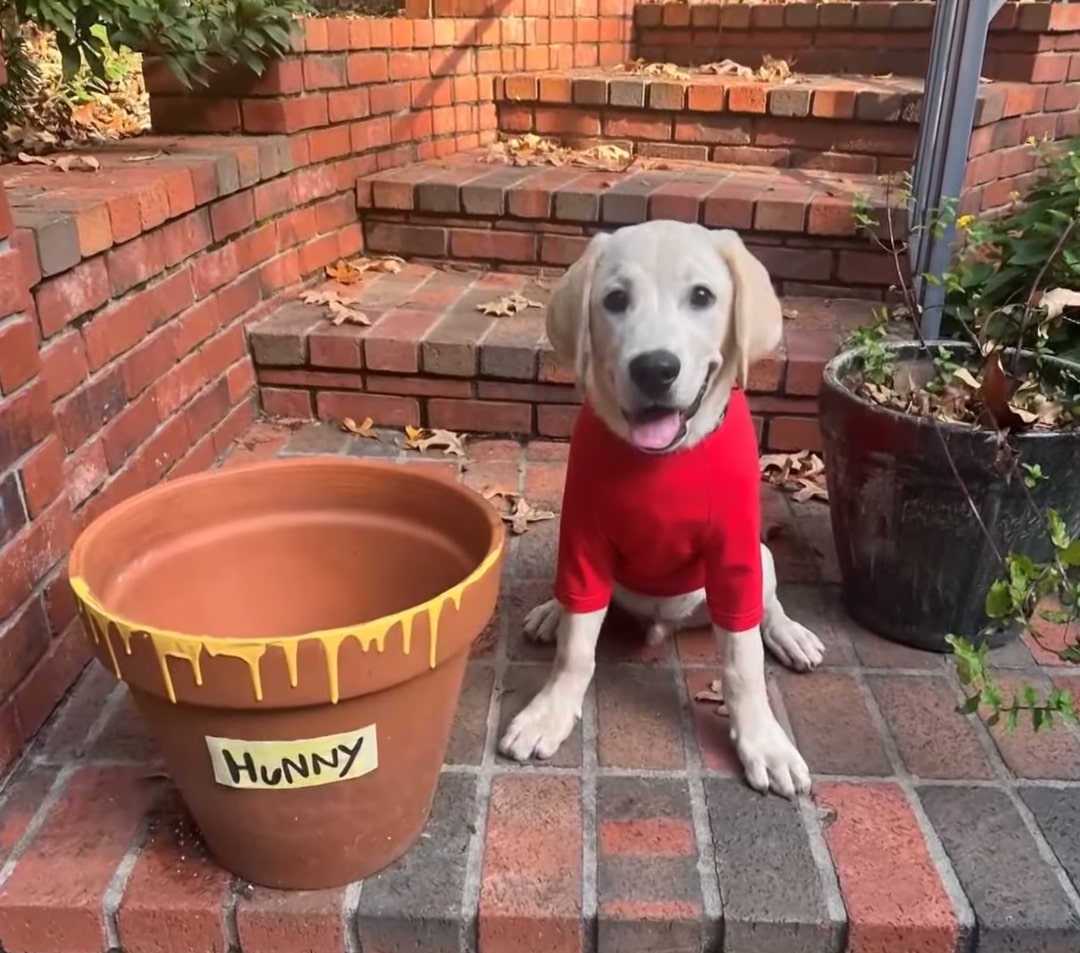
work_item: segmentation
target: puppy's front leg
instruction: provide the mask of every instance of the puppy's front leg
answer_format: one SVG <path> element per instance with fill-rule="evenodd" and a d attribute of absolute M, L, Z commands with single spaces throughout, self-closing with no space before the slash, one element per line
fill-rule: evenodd
<path fill-rule="evenodd" d="M 764 648 L 760 629 L 756 627 L 747 631 L 727 633 L 723 680 L 724 699 L 730 715 L 731 736 L 750 785 L 763 793 L 771 791 L 788 798 L 810 791 L 810 776 L 806 763 L 776 718 L 769 703 L 764 670 Z"/>
<path fill-rule="evenodd" d="M 564 611 L 558 625 L 556 658 L 546 683 L 529 705 L 514 718 L 500 742 L 499 750 L 505 755 L 519 761 L 526 761 L 533 757 L 549 759 L 572 732 L 577 719 L 581 717 L 583 701 L 594 673 L 597 641 L 607 612 L 606 608 L 599 611 L 583 614 Z"/>

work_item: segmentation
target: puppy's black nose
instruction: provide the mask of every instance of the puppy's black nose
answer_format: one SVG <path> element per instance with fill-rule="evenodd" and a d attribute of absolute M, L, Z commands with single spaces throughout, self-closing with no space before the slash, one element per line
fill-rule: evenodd
<path fill-rule="evenodd" d="M 681 367 L 680 359 L 668 350 L 654 350 L 637 355 L 629 363 L 629 373 L 632 381 L 645 396 L 654 399 L 659 399 L 667 393 L 679 374 Z"/>

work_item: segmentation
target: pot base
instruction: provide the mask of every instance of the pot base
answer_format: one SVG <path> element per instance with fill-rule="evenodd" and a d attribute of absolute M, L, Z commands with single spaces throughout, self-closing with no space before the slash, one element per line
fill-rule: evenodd
<path fill-rule="evenodd" d="M 132 698 L 156 739 L 168 771 L 205 840 L 208 851 L 224 868 L 252 884 L 279 889 L 310 890 L 342 886 L 369 877 L 397 859 L 411 846 L 426 825 L 468 657 L 463 654 L 419 677 L 377 693 L 345 700 L 335 705 L 273 711 L 236 711 L 178 705 L 134 689 Z M 372 726 L 350 765 L 347 758 L 358 745 L 348 739 L 335 760 L 332 749 L 316 740 L 351 733 Z M 284 789 L 302 769 L 312 781 L 313 758 L 324 777 L 351 776 L 364 767 L 371 769 L 350 779 Z M 222 762 L 226 785 L 215 777 L 215 758 L 207 758 L 207 738 L 229 740 Z M 272 743 L 310 738 L 310 744 L 299 749 Z M 364 746 L 377 748 L 377 761 L 357 764 L 368 755 Z"/>

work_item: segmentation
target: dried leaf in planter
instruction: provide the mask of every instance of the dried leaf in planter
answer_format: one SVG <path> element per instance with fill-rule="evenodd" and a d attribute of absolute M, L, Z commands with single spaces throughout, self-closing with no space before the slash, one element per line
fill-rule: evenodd
<path fill-rule="evenodd" d="M 1010 404 L 1016 388 L 1016 384 L 1012 377 L 1006 372 L 1001 362 L 1000 352 L 996 350 L 989 355 L 983 368 L 981 384 L 978 391 L 978 397 L 992 423 L 999 428 L 1009 430 L 1023 426 L 1024 422 L 1013 410 Z"/>
<path fill-rule="evenodd" d="M 1073 308 L 1080 308 L 1080 292 L 1062 288 L 1057 288 L 1044 292 L 1037 305 L 1047 311 L 1047 320 L 1056 320 L 1067 310 Z"/>
<path fill-rule="evenodd" d="M 406 426 L 405 431 L 405 444 L 407 448 L 425 452 L 430 449 L 441 449 L 445 455 L 465 456 L 464 444 L 465 437 L 452 431 L 441 429 L 429 429 Z"/>
<path fill-rule="evenodd" d="M 373 431 L 373 419 L 367 416 L 359 425 L 351 418 L 344 418 L 341 423 L 344 430 L 354 435 L 366 438 L 379 440 L 379 435 Z"/>
<path fill-rule="evenodd" d="M 477 310 L 488 316 L 506 317 L 513 316 L 529 308 L 542 308 L 543 304 L 529 299 L 519 293 L 515 292 L 510 294 L 487 302 L 477 306 Z"/>
<path fill-rule="evenodd" d="M 965 385 L 973 390 L 977 391 L 980 387 L 980 383 L 968 369 L 963 367 L 958 367 L 953 372 L 953 379 L 958 380 Z"/>
<path fill-rule="evenodd" d="M 793 495 L 793 499 L 797 502 L 802 503 L 816 499 L 826 502 L 828 501 L 828 491 L 824 485 L 812 479 L 803 477 L 799 477 L 796 481 L 799 487 Z"/>

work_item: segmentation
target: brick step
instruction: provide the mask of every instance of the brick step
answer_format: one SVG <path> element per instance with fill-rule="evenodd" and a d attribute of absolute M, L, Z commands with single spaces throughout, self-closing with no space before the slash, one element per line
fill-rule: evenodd
<path fill-rule="evenodd" d="M 858 194 L 866 195 L 879 220 L 884 220 L 885 187 L 870 175 L 839 175 L 822 171 L 743 167 L 714 163 L 654 162 L 635 165 L 624 171 L 605 171 L 586 167 L 512 166 L 483 151 L 371 174 L 357 183 L 367 249 L 429 260 L 446 259 L 518 268 L 564 267 L 578 258 L 592 233 L 652 219 L 667 218 L 738 229 L 769 268 L 783 293 L 846 296 L 856 287 L 856 295 L 879 296 L 895 279 L 892 262 L 857 235 L 851 205 Z"/>
<path fill-rule="evenodd" d="M 684 160 L 813 169 L 862 174 L 887 174 L 907 171 L 912 165 L 922 108 L 923 80 L 914 78 L 800 74 L 794 82 L 760 82 L 686 70 L 660 76 L 630 74 L 619 68 L 510 74 L 495 81 L 499 130 L 506 135 L 533 133 L 579 144 L 603 141 L 616 143 L 638 155 Z"/>
<path fill-rule="evenodd" d="M 384 426 L 422 425 L 464 431 L 567 437 L 579 399 L 569 370 L 558 365 L 544 334 L 543 306 L 550 294 L 550 281 L 529 275 L 478 270 L 450 270 L 411 261 L 401 273 L 372 276 L 356 293 L 355 305 L 373 324 L 333 326 L 322 307 L 288 299 L 249 333 L 264 412 L 277 416 L 336 420 L 369 417 Z M 763 444 L 777 450 L 817 448 L 816 397 L 823 365 L 835 352 L 844 331 L 869 320 L 872 305 L 859 299 L 785 298 L 785 341 L 777 353 L 754 368 L 750 399 L 761 426 Z M 485 316 L 480 309 L 483 304 L 516 291 L 540 305 L 510 317 Z"/>
<path fill-rule="evenodd" d="M 634 9 L 634 39 L 636 55 L 654 61 L 696 65 L 730 59 L 756 69 L 766 55 L 787 60 L 798 70 L 813 73 L 832 71 L 860 74 L 893 74 L 918 77 L 926 75 L 935 6 L 922 0 L 887 2 L 869 2 L 705 3 L 640 3 Z M 1077 60 L 1077 32 L 1080 28 L 1080 17 L 1063 4 L 1006 2 L 991 25 L 982 74 L 988 78 L 1019 82 L 1053 83 L 1065 81 Z"/>

